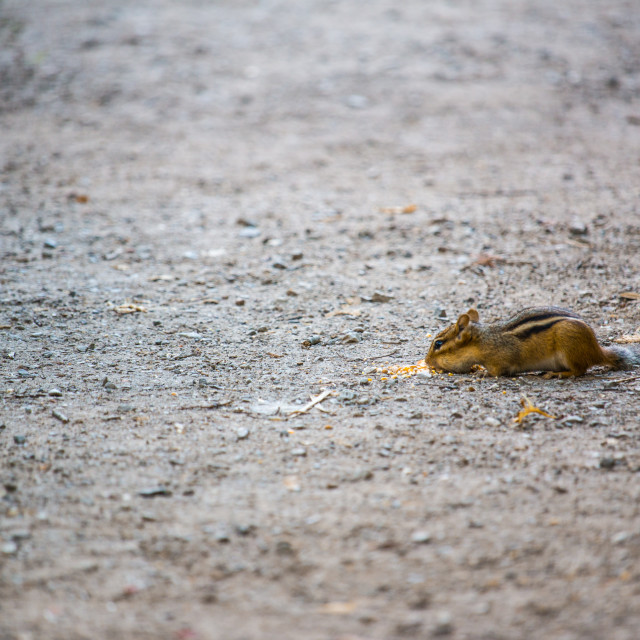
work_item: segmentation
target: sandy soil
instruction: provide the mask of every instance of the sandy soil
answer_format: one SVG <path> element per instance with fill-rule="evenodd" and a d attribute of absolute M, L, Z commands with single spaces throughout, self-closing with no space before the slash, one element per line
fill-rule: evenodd
<path fill-rule="evenodd" d="M 530 305 L 555 304 L 578 310 L 605 343 L 640 332 L 640 301 L 622 293 L 640 293 L 640 15 L 631 1 L 371 0 L 68 1 L 3 0 L 0 9 L 0 635 L 3 640 L 168 638 L 175 640 L 470 638 L 637 639 L 640 626 L 640 381 L 633 372 L 593 371 L 578 380 L 548 381 L 535 374 L 503 379 L 440 375 L 389 379 L 374 368 L 422 359 L 432 336 L 472 304 L 488 320 Z M 534 414 L 515 424 L 523 395 L 555 418 Z M 301 413 L 310 397 L 325 400 Z"/>

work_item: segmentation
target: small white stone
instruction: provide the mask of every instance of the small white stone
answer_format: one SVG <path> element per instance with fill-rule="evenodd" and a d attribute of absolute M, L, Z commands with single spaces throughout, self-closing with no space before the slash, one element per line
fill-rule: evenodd
<path fill-rule="evenodd" d="M 17 552 L 18 548 L 17 544 L 13 541 L 8 541 L 3 544 L 0 548 L 1 552 L 6 555 L 11 555 Z"/>
<path fill-rule="evenodd" d="M 430 542 L 432 538 L 432 534 L 427 531 L 421 530 L 417 530 L 412 534 L 411 538 L 412 542 L 420 544 L 426 544 Z"/>

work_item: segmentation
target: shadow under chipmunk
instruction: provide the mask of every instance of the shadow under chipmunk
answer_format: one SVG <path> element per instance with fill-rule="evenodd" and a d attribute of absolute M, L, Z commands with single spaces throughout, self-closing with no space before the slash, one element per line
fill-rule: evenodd
<path fill-rule="evenodd" d="M 505 320 L 490 324 L 481 324 L 476 308 L 460 315 L 456 323 L 446 328 L 435 337 L 425 359 L 427 364 L 435 369 L 456 373 L 468 373 L 479 365 L 485 368 L 490 375 L 497 376 L 539 371 L 546 372 L 544 378 L 565 378 L 582 375 L 591 367 L 600 365 L 619 370 L 632 368 L 640 364 L 640 352 L 619 346 L 604 347 L 599 344 L 592 328 L 578 315 L 572 311 L 556 307 L 530 307 Z"/>

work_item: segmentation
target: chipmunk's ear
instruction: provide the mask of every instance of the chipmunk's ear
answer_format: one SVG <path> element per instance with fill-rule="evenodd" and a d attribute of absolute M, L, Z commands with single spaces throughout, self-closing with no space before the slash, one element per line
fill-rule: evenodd
<path fill-rule="evenodd" d="M 468 315 L 470 320 L 470 321 L 475 323 L 479 322 L 479 315 L 476 309 L 472 308 L 467 311 L 466 315 Z"/>
<path fill-rule="evenodd" d="M 456 323 L 456 327 L 459 334 L 463 332 L 468 326 L 472 319 L 471 318 L 469 313 L 465 313 L 460 315 Z"/>
<path fill-rule="evenodd" d="M 463 344 L 469 341 L 472 336 L 472 331 L 469 326 L 472 322 L 476 322 L 478 319 L 478 315 L 474 308 L 465 313 L 460 315 L 456 323 L 457 335 L 455 339 L 458 344 Z"/>

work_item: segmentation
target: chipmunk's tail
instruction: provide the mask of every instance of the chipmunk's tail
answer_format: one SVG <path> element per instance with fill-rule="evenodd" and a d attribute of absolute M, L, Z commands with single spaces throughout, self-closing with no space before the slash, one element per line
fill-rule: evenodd
<path fill-rule="evenodd" d="M 614 369 L 627 370 L 640 366 L 640 347 L 624 347 L 615 345 L 610 347 L 603 349 L 608 360 L 608 364 Z"/>

